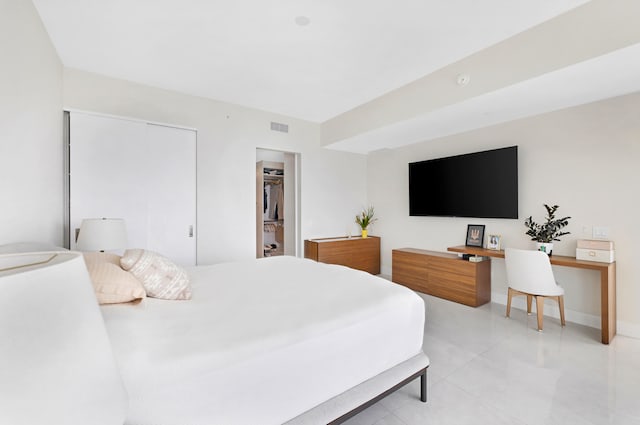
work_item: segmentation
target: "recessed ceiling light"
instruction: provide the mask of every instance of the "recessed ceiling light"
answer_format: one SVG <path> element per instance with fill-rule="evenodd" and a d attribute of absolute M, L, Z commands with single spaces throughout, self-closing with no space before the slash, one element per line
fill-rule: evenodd
<path fill-rule="evenodd" d="M 295 19 L 295 23 L 299 26 L 306 26 L 310 24 L 310 20 L 308 17 L 304 16 L 297 16 Z"/>

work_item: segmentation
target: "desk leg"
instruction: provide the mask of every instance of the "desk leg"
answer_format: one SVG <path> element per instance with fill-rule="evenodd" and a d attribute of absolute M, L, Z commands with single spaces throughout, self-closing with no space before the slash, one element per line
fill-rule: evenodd
<path fill-rule="evenodd" d="M 601 316 L 602 344 L 609 344 L 616 334 L 616 274 L 615 263 L 612 263 L 608 268 L 601 270 Z"/>

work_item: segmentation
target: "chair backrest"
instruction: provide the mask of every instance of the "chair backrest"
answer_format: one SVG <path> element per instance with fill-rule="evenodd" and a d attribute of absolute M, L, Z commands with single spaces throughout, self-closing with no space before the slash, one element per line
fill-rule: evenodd
<path fill-rule="evenodd" d="M 552 296 L 553 295 L 560 295 L 563 291 L 557 284 L 554 278 L 549 258 L 546 253 L 539 251 L 508 248 L 505 251 L 505 260 L 508 282 L 508 286 L 519 291 L 532 294 Z"/>

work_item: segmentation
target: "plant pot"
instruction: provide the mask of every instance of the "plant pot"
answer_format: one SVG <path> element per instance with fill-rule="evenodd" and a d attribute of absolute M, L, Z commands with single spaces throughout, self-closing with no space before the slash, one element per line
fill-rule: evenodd
<path fill-rule="evenodd" d="M 362 238 L 367 238 L 368 236 L 368 231 L 365 229 L 363 229 L 361 234 L 362 236 Z"/>
<path fill-rule="evenodd" d="M 547 253 L 550 257 L 552 255 L 553 245 L 555 244 L 551 243 L 545 243 L 537 242 L 537 250 L 540 251 Z"/>

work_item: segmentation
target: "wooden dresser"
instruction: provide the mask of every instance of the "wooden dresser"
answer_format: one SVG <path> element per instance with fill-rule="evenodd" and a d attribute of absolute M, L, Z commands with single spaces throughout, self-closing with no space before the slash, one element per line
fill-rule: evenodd
<path fill-rule="evenodd" d="M 466 261 L 453 254 L 436 252 L 410 248 L 392 250 L 392 281 L 403 285 L 420 292 L 475 307 L 491 301 L 491 264 L 489 260 L 477 263 Z"/>
<path fill-rule="evenodd" d="M 343 265 L 352 268 L 365 271 L 375 275 L 380 274 L 380 238 L 375 236 L 370 236 L 366 238 L 356 237 L 347 238 L 343 237 L 304 240 L 304 254 L 306 258 L 325 263 Z"/>

